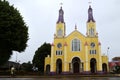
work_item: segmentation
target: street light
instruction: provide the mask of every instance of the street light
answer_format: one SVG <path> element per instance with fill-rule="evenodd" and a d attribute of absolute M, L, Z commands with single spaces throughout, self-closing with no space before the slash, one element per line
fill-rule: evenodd
<path fill-rule="evenodd" d="M 108 63 L 109 73 L 110 71 L 109 60 L 109 50 L 110 48 L 108 46 L 107 51 Z"/>
<path fill-rule="evenodd" d="M 109 48 L 110 50 L 109 46 L 107 49 L 107 54 L 109 60 Z"/>
<path fill-rule="evenodd" d="M 17 51 L 16 53 L 16 64 L 17 62 Z"/>

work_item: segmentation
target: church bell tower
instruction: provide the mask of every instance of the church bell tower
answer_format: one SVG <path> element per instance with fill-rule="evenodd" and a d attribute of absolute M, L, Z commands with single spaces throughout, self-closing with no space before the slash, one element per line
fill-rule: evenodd
<path fill-rule="evenodd" d="M 57 38 L 61 38 L 65 37 L 66 32 L 65 29 L 64 14 L 64 10 L 63 12 L 62 6 L 59 11 L 58 21 L 56 23 L 56 32 L 55 37 Z"/>
<path fill-rule="evenodd" d="M 89 37 L 96 37 L 98 35 L 96 31 L 96 25 L 95 21 L 93 17 L 93 12 L 90 4 L 88 11 L 88 15 L 87 26 L 87 34 L 86 32 L 88 38 Z"/>

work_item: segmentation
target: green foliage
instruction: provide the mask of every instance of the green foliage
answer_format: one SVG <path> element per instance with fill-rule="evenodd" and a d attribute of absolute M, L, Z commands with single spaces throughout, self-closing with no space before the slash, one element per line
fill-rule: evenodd
<path fill-rule="evenodd" d="M 120 73 L 120 66 L 116 65 L 115 68 L 114 72 L 116 73 Z"/>
<path fill-rule="evenodd" d="M 27 45 L 28 35 L 28 28 L 25 23 L 22 16 L 21 16 L 19 12 L 16 8 L 15 9 L 13 5 L 11 5 L 13 6 L 9 5 L 9 2 L 5 0 L 3 1 L 4 0 L 0 0 L 0 65 L 1 65 L 7 61 L 11 55 L 12 53 L 12 51 L 16 51 L 20 52 L 24 51 Z"/>
<path fill-rule="evenodd" d="M 32 66 L 31 62 L 27 62 L 29 63 L 23 63 L 22 66 L 22 70 L 27 71 L 32 71 L 33 65 Z"/>
<path fill-rule="evenodd" d="M 46 56 L 47 58 L 47 55 L 50 55 L 51 49 L 51 45 L 49 43 L 45 43 L 39 47 L 38 50 L 37 49 L 33 58 L 33 61 L 32 61 L 35 67 L 38 67 L 38 70 L 43 73 L 44 71 L 44 61 Z"/>

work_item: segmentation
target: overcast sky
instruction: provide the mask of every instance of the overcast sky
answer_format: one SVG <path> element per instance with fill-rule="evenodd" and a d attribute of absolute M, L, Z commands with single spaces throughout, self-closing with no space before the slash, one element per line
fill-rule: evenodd
<path fill-rule="evenodd" d="M 15 52 L 14 53 L 12 57 L 11 55 L 10 61 L 16 61 L 16 53 L 17 55 L 17 60 L 21 62 L 21 63 L 25 62 L 32 61 L 34 55 L 36 50 L 45 42 L 50 43 L 54 42 L 53 41 L 54 34 L 55 32 L 56 22 L 58 18 L 58 12 L 60 8 L 60 4 L 62 1 L 63 5 L 64 14 L 64 18 L 66 25 L 66 29 L 67 35 L 73 31 L 76 23 L 78 29 L 81 33 L 85 35 L 86 33 L 86 22 L 88 18 L 88 14 L 87 13 L 89 5 L 88 3 L 90 0 L 7 0 L 11 3 L 9 4 L 14 5 L 18 9 L 23 17 L 24 20 L 29 28 L 29 37 L 28 46 L 25 51 L 21 53 Z M 120 0 L 91 0 L 92 4 L 91 5 L 93 9 L 93 12 L 94 18 L 96 22 L 96 26 L 99 37 L 99 39 L 102 45 L 102 52 L 103 54 L 107 54 L 107 50 L 108 46 L 110 48 L 108 52 L 109 54 L 109 58 L 111 61 L 111 58 L 116 56 L 120 56 L 120 14 Z"/>

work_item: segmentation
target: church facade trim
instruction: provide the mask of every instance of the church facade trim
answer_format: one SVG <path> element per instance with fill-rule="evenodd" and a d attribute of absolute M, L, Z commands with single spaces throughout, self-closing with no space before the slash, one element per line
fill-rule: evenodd
<path fill-rule="evenodd" d="M 78 73 L 83 74 L 100 73 L 107 73 L 108 71 L 108 57 L 104 55 L 102 55 L 101 50 L 101 44 L 98 38 L 98 33 L 96 31 L 96 25 L 95 21 L 93 17 L 93 12 L 91 6 L 89 6 L 88 11 L 87 29 L 86 35 L 84 35 L 77 30 L 77 26 L 75 24 L 75 30 L 72 32 L 67 36 L 66 35 L 66 28 L 64 20 L 64 12 L 62 8 L 62 6 L 59 11 L 58 21 L 56 23 L 56 33 L 54 35 L 54 41 L 51 45 L 51 56 L 47 55 L 49 56 L 45 58 L 44 72 L 48 74 L 71 74 Z"/>

